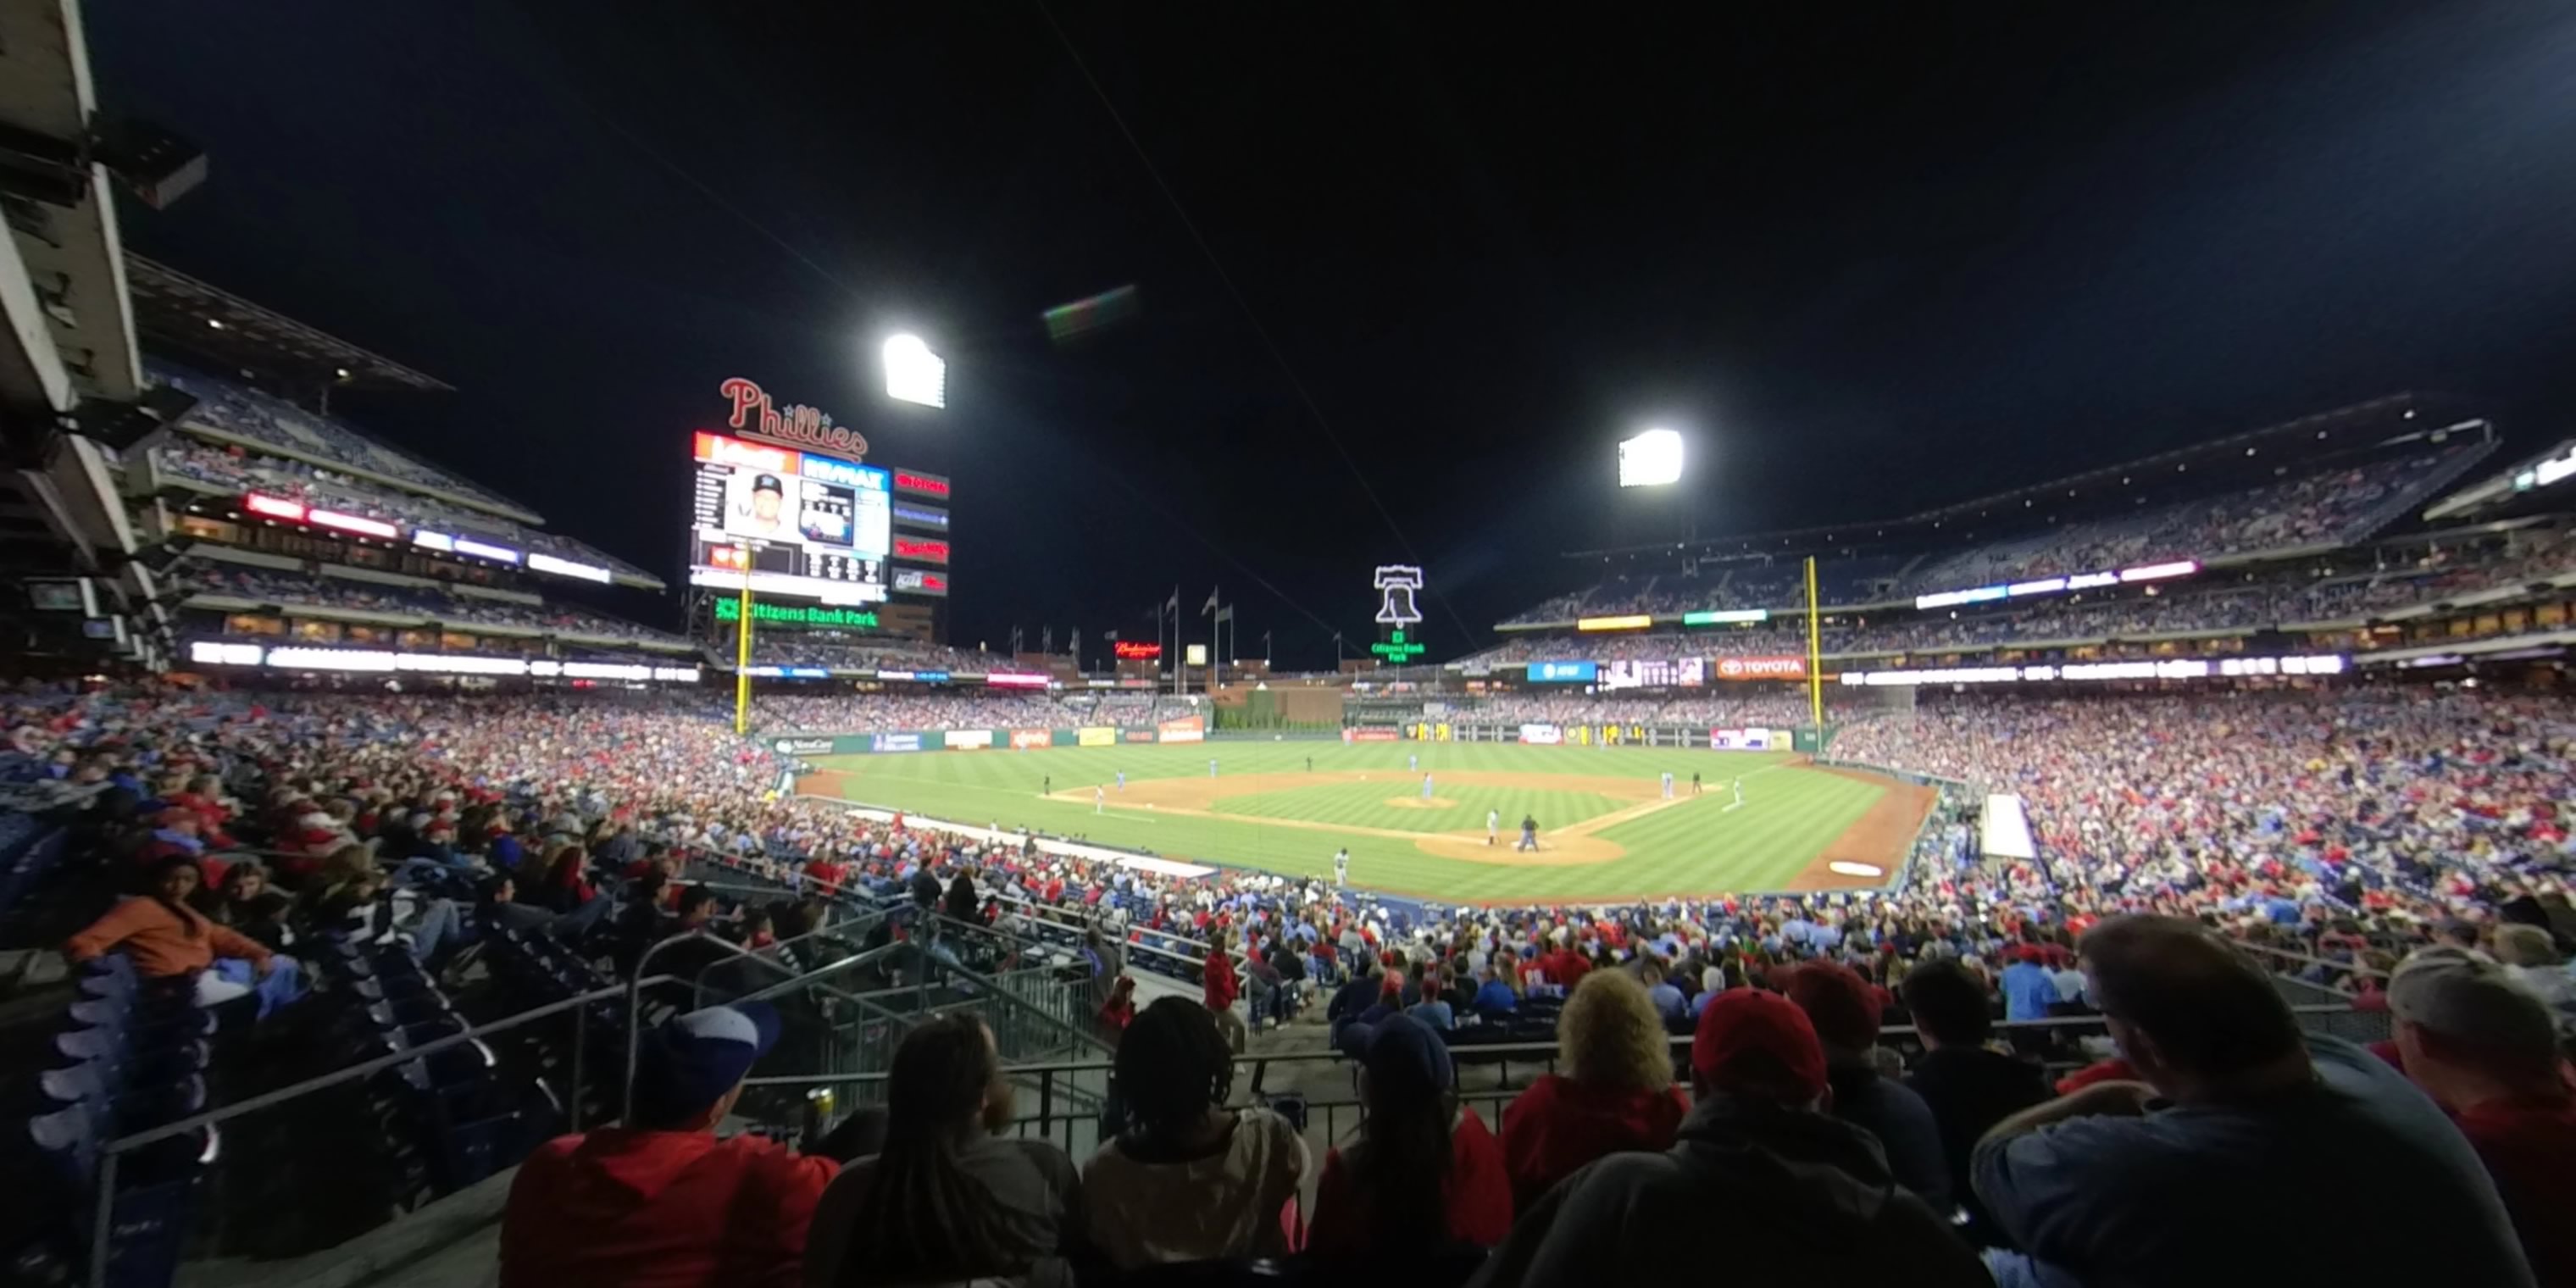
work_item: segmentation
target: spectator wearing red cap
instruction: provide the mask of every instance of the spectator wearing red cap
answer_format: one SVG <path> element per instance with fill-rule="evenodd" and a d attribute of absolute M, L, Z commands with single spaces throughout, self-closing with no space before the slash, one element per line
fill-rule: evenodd
<path fill-rule="evenodd" d="M 735 1285 L 793 1288 L 798 1282 L 811 1216 L 836 1167 L 828 1160 L 800 1156 L 758 1135 L 718 1139 L 713 1131 L 739 1097 L 742 1079 L 778 1037 L 778 1015 L 763 1002 L 703 1009 L 669 1021 L 646 1037 L 639 1048 L 631 1125 L 561 1137 L 541 1147 L 522 1165 L 507 1198 L 500 1239 L 500 1288 L 693 1288 Z"/>
<path fill-rule="evenodd" d="M 2053 977 L 2045 965 L 2045 950 L 2035 944 L 2024 944 L 2014 951 L 2012 963 L 2002 971 L 2000 985 L 2006 1008 L 2006 1020 L 2013 1022 L 2043 1020 L 2050 1017 L 2052 1007 L 2062 1000 Z"/>
<path fill-rule="evenodd" d="M 2419 950 L 2401 964 L 2388 988 L 2404 1070 L 2452 1117 L 2486 1165 L 2511 1216 L 2538 1282 L 2546 1288 L 2576 1285 L 2576 1143 L 2576 1097 L 2566 1082 L 2552 1011 L 2506 967 L 2468 950 L 2443 947 Z"/>
<path fill-rule="evenodd" d="M 1463 1246 L 1492 1246 L 1510 1230 L 1513 1210 L 1510 1183 L 1499 1144 L 1480 1119 L 1460 1106 L 1454 1091 L 1454 1070 L 1445 1043 L 1435 1031 L 1408 1016 L 1394 1013 L 1369 1032 L 1361 1062 L 1360 1094 L 1366 1113 L 1351 1147 L 1329 1151 L 1320 1177 L 1307 1248 L 1318 1255 L 1385 1258 L 1436 1253 Z"/>
<path fill-rule="evenodd" d="M 1640 980 L 1624 971 L 1596 971 L 1586 977 L 1563 1006 L 1557 1024 L 1561 1073 L 1547 1073 L 1514 1099 L 1502 1115 L 1502 1142 L 1516 1209 L 1527 1209 L 1563 1178 L 1596 1159 L 1621 1151 L 1657 1151 L 1669 1148 L 1690 1104 L 1673 1082 L 1673 1055 L 1664 1025 Z"/>
<path fill-rule="evenodd" d="M 1818 1111 L 1828 1087 L 1826 1056 L 1805 1013 L 1777 994 L 1742 988 L 1724 993 L 1702 1012 L 1691 1054 L 1697 1102 L 1671 1150 L 1660 1154 L 1616 1154 L 1577 1171 L 1526 1214 L 1473 1282 L 1477 1288 L 1586 1282 L 1694 1283 L 1708 1279 L 1716 1263 L 1728 1283 L 1900 1283 L 1912 1288 L 1983 1288 L 1991 1282 L 1976 1257 L 1927 1204 L 1896 1182 L 1876 1142 L 1867 1132 Z"/>
<path fill-rule="evenodd" d="M 1873 1054 L 1880 1028 L 1880 1007 L 1868 984 L 1846 965 L 1816 961 L 1789 972 L 1785 993 L 1808 1017 L 1826 1053 L 1831 1115 L 1877 1136 L 1895 1178 L 1940 1213 L 1952 1211 L 1949 1174 L 1936 1122 L 1920 1096 L 1901 1084 L 1879 1076 Z"/>
<path fill-rule="evenodd" d="M 2082 940 L 2089 994 L 2142 1082 L 2104 1082 L 2011 1116 L 1990 1131 L 1971 1156 L 1974 1188 L 2001 1228 L 2026 1255 L 1991 1253 L 2004 1282 L 2334 1284 L 2341 1288 L 2407 1288 L 2451 1284 L 2520 1288 L 2534 1283 L 2502 1203 L 2473 1150 L 2430 1101 L 2384 1062 L 2349 1042 L 2302 1033 L 2267 973 L 2205 926 L 2175 917 L 2121 916 L 2104 920 Z M 2366 1184 L 2374 1210 L 2404 1221 L 2386 1237 L 2309 1237 L 2298 1232 L 2349 1230 L 2353 1185 Z"/>

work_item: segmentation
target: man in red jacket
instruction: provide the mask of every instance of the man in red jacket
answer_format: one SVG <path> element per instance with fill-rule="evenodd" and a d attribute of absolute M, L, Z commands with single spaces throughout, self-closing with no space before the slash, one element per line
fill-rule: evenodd
<path fill-rule="evenodd" d="M 1203 1003 L 1213 1014 L 1231 1049 L 1239 1054 L 1244 1050 L 1247 1038 L 1245 1023 L 1232 1009 L 1240 992 L 1240 982 L 1229 952 L 1225 933 L 1220 930 L 1210 936 L 1209 951 L 1203 965 Z"/>
<path fill-rule="evenodd" d="M 814 1207 L 838 1167 L 753 1135 L 718 1140 L 713 1129 L 733 1107 L 752 1064 L 778 1037 L 778 1014 L 763 1002 L 699 1010 L 669 1021 L 648 1036 L 640 1049 L 630 1126 L 560 1137 L 541 1147 L 524 1162 L 509 1194 L 501 1233 L 500 1288 L 714 1288 L 719 1284 L 796 1288 Z"/>

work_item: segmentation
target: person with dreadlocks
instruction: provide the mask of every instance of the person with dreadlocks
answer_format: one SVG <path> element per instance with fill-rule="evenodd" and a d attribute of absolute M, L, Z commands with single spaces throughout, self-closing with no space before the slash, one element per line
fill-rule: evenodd
<path fill-rule="evenodd" d="M 1368 1033 L 1361 1060 L 1360 1095 L 1365 1113 L 1352 1146 L 1329 1151 L 1320 1178 L 1307 1249 L 1320 1256 L 1432 1257 L 1458 1248 L 1494 1246 L 1509 1233 L 1513 1209 L 1510 1182 L 1501 1148 L 1484 1122 L 1457 1102 L 1452 1062 L 1441 1036 L 1420 1022 L 1398 1013 L 1381 1021 Z"/>
<path fill-rule="evenodd" d="M 993 1135 L 1011 1120 L 1012 1095 L 989 1029 L 973 1014 L 948 1014 L 921 1023 L 904 1036 L 894 1055 L 887 1082 L 887 1135 L 882 1153 L 850 1163 L 825 1191 L 812 1223 L 804 1272 L 805 1288 L 833 1288 L 1008 1278 L 1039 1288 L 1073 1283 L 1070 1258 L 1080 1234 L 1080 1179 L 1066 1153 L 1048 1141 Z"/>
<path fill-rule="evenodd" d="M 1125 1030 L 1113 1064 L 1117 1101 L 1125 1109 L 1120 1131 L 1083 1165 L 1083 1188 L 1091 1242 L 1120 1271 L 1166 1262 L 1282 1256 L 1292 1251 L 1282 1211 L 1294 1202 L 1310 1164 L 1308 1149 L 1289 1121 L 1267 1108 L 1227 1109 L 1234 1071 L 1232 1053 L 1211 1012 L 1184 997 L 1167 996 L 1146 1007 Z"/>
<path fill-rule="evenodd" d="M 156 979 L 193 978 L 199 1004 L 214 1005 L 257 992 L 261 1017 L 302 995 L 298 963 L 227 926 L 215 923 L 188 905 L 203 880 L 196 858 L 171 854 L 153 866 L 146 894 L 122 901 L 66 943 L 65 957 L 81 964 L 122 948 L 141 977 Z"/>

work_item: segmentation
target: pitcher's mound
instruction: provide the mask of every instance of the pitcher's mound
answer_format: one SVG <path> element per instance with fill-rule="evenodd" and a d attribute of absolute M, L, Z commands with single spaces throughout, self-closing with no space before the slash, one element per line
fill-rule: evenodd
<path fill-rule="evenodd" d="M 1449 799 L 1435 796 L 1430 798 L 1410 797 L 1389 798 L 1384 803 L 1391 807 L 1403 809 L 1428 809 L 1443 810 L 1456 807 L 1457 802 Z"/>

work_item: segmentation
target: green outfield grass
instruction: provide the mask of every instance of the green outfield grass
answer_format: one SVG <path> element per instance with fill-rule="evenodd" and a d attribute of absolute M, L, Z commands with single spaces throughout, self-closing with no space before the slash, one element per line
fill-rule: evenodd
<path fill-rule="evenodd" d="M 1198 861 L 1329 877 L 1335 848 L 1350 848 L 1352 885 L 1453 901 L 1600 900 L 1782 888 L 1887 791 L 1884 787 L 1800 767 L 1785 753 L 1433 743 L 1220 742 L 1200 744 L 813 757 L 816 767 L 841 774 L 841 795 L 856 801 L 969 823 L 1021 826 Z M 1517 866 L 1477 861 L 1489 810 L 1502 819 L 1504 855 L 1524 813 L 1539 819 L 1544 842 L 1562 828 L 1589 828 L 1594 842 L 1566 838 L 1566 852 L 1607 841 L 1625 852 L 1597 863 Z M 1474 833 L 1466 858 L 1425 852 L 1414 838 L 1439 833 Z M 1240 792 L 1186 805 L 1146 808 L 1139 796 Z M 1508 785 L 1441 780 L 1442 774 L 1548 775 Z M 1425 771 L 1445 809 L 1413 806 Z M 1661 806 L 1658 775 L 1674 772 L 1681 801 Z M 1687 797 L 1692 772 L 1705 776 L 1706 794 Z M 1738 777 L 1744 778 L 1744 807 L 1728 811 Z M 1220 783 L 1207 783 L 1210 760 L 1217 761 Z M 1120 793 L 1114 779 L 1123 769 L 1129 789 Z M 1095 813 L 1093 787 L 1107 798 Z"/>

